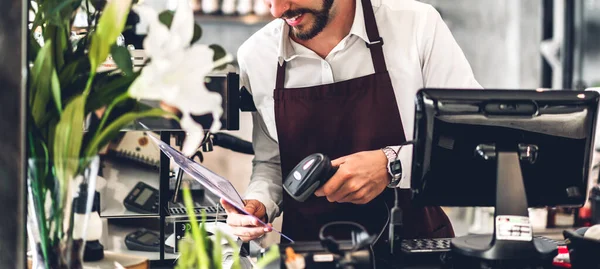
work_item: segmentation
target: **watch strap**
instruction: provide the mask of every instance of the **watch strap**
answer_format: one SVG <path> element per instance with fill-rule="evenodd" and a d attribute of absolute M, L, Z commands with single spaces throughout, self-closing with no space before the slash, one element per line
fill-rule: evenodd
<path fill-rule="evenodd" d="M 391 179 L 389 185 L 388 183 L 388 187 L 393 188 L 397 186 L 402 176 L 402 166 L 401 162 L 398 158 L 398 152 L 392 148 L 390 147 L 386 147 L 382 149 L 388 160 L 387 166 L 388 174 L 389 174 Z"/>

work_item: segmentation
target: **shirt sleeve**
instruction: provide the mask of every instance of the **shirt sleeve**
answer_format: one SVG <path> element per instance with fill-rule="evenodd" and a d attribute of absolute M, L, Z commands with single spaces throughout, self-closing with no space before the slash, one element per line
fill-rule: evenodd
<path fill-rule="evenodd" d="M 280 207 L 283 199 L 282 176 L 280 161 L 278 144 L 274 139 L 269 136 L 265 123 L 259 112 L 252 112 L 253 125 L 252 142 L 255 154 L 253 161 L 253 169 L 249 185 L 243 199 L 254 199 L 259 201 L 265 205 L 267 214 L 268 221 L 271 222 L 280 215 Z M 242 58 L 238 55 L 240 70 L 240 84 L 252 93 L 248 76 Z"/>
<path fill-rule="evenodd" d="M 421 51 L 420 56 L 421 58 L 424 86 L 430 88 L 482 88 L 475 78 L 472 69 L 463 52 L 457 43 L 449 29 L 441 17 L 439 13 L 434 7 L 427 5 L 427 10 L 423 19 L 424 20 L 418 32 L 421 36 L 418 46 Z"/>

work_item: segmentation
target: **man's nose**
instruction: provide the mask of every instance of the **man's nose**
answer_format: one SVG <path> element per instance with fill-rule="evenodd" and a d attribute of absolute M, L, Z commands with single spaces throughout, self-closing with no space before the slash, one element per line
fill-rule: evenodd
<path fill-rule="evenodd" d="M 288 0 L 265 0 L 265 2 L 270 9 L 271 14 L 276 18 L 280 18 L 289 8 L 290 4 Z"/>

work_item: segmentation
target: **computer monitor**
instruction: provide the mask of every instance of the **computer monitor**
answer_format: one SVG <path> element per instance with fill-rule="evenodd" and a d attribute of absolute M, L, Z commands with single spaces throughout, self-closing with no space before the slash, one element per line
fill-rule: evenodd
<path fill-rule="evenodd" d="M 581 206 L 585 202 L 588 177 L 592 155 L 599 97 L 597 92 L 526 90 L 423 89 L 417 92 L 411 186 L 414 202 L 419 205 L 456 206 L 495 206 L 495 216 L 494 235 L 469 236 L 452 239 L 452 249 L 464 255 L 491 260 L 516 260 L 548 257 L 555 253 L 555 248 L 533 239 L 532 231 L 528 216 L 528 207 L 559 206 Z"/>

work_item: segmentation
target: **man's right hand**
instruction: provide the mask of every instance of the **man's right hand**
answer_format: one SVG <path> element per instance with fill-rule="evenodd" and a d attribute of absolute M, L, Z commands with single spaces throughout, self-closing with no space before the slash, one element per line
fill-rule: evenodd
<path fill-rule="evenodd" d="M 261 237 L 266 233 L 272 231 L 272 226 L 266 227 L 253 217 L 239 212 L 235 207 L 228 203 L 223 199 L 219 200 L 227 213 L 227 224 L 231 227 L 233 235 L 237 236 L 245 242 Z M 245 205 L 244 210 L 263 221 L 266 221 L 266 206 L 257 200 L 245 200 Z"/>

